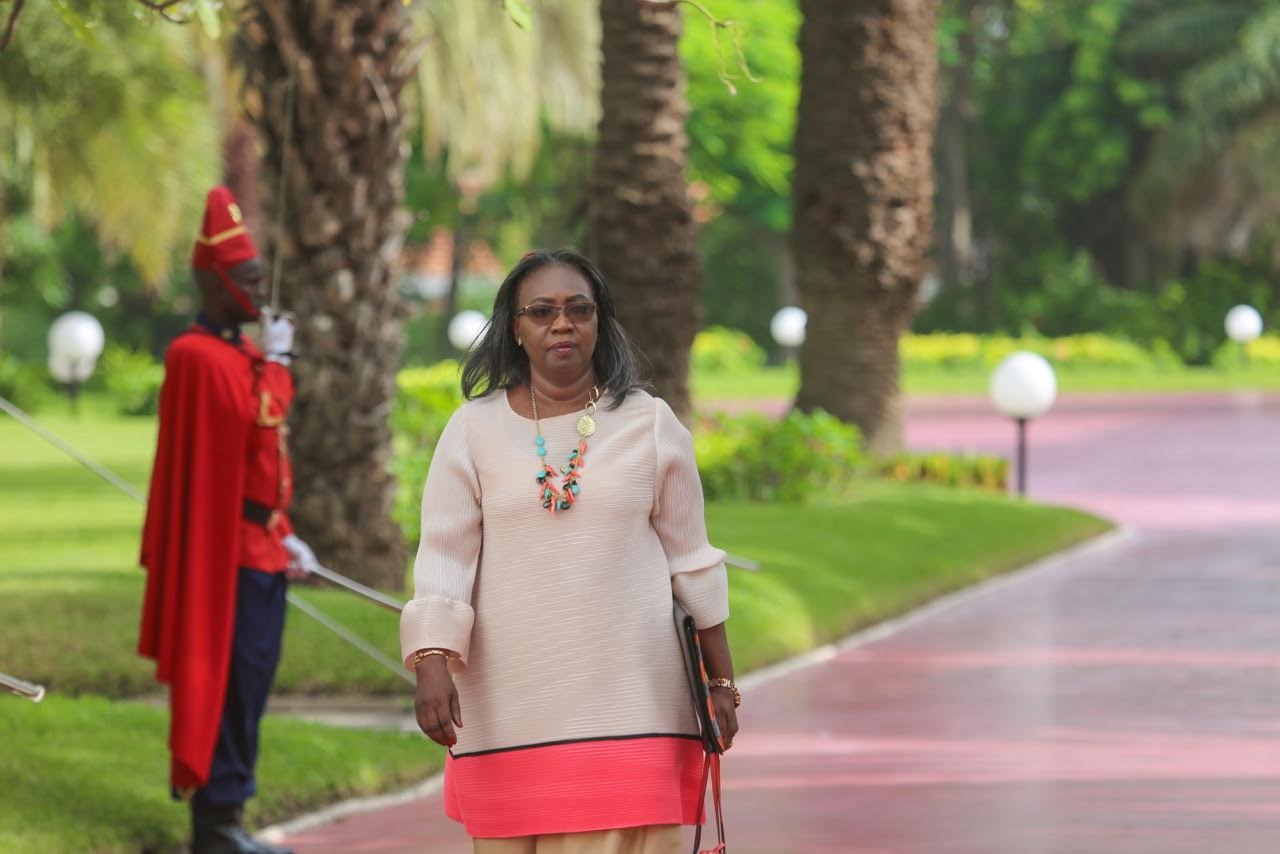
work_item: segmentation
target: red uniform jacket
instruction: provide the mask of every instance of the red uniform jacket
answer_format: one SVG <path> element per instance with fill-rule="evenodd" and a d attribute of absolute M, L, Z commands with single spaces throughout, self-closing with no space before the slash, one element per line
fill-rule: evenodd
<path fill-rule="evenodd" d="M 281 541 L 291 529 L 285 514 L 292 488 L 283 422 L 294 393 L 288 369 L 269 361 L 246 339 L 226 340 L 196 325 L 172 342 L 165 357 L 166 374 L 159 401 L 159 433 L 142 542 L 141 562 L 148 574 L 142 614 L 139 653 L 156 661 L 158 681 L 169 685 L 171 713 L 170 739 L 172 784 L 177 790 L 198 787 L 207 782 L 224 703 L 232 641 L 238 567 L 281 572 L 289 561 Z M 279 510 L 279 520 L 269 528 L 243 519 L 245 499 Z"/>

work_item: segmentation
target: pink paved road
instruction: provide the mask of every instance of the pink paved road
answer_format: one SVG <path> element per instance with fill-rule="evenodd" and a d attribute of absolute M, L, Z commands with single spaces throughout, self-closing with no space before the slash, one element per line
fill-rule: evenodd
<path fill-rule="evenodd" d="M 1277 524 L 1280 513 L 1280 395 L 1242 394 L 1143 396 L 1094 395 L 1064 398 L 1050 415 L 1030 426 L 1029 495 L 1035 499 L 1085 508 L 1125 524 L 1142 527 L 1211 530 L 1246 524 Z M 915 400 L 908 406 L 907 439 L 911 447 L 969 450 L 1012 456 L 1013 430 L 984 400 L 965 398 Z"/>
<path fill-rule="evenodd" d="M 1272 854 L 1280 851 L 1280 524 L 1280 397 L 1176 397 L 1067 399 L 1033 431 L 1031 495 L 1040 500 L 1077 504 L 1127 522 L 1135 531 L 992 586 L 873 638 L 857 639 L 823 663 L 792 671 L 754 688 L 742 710 L 743 735 L 726 763 L 729 820 L 734 853 L 865 852 L 916 854 Z M 469 852 L 465 836 L 441 817 L 439 798 L 428 798 L 298 835 L 292 841 L 300 852 Z M 912 446 L 1003 451 L 1012 431 L 977 400 L 913 401 L 908 434 Z"/>

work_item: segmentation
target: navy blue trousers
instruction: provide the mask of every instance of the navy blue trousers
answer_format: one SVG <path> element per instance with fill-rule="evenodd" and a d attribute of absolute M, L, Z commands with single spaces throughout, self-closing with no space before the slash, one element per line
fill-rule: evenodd
<path fill-rule="evenodd" d="M 194 802 L 202 806 L 229 806 L 241 804 L 256 792 L 255 768 L 259 741 L 259 725 L 264 712 L 280 656 L 285 617 L 287 581 L 284 573 L 269 574 L 241 567 L 238 577 L 233 643 L 226 699 L 208 783 L 195 794 Z"/>

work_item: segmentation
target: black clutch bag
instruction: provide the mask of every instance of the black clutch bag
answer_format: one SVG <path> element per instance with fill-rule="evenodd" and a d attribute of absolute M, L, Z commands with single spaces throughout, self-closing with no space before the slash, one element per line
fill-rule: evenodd
<path fill-rule="evenodd" d="M 710 687 L 700 645 L 697 627 L 693 618 L 677 599 L 673 598 L 673 614 L 683 652 L 684 662 L 705 751 L 709 754 L 724 754 L 721 734 L 710 697 Z"/>
<path fill-rule="evenodd" d="M 726 854 L 725 827 L 721 794 L 720 765 L 721 756 L 725 751 L 719 727 L 710 697 L 709 677 L 706 671 L 695 620 L 673 596 L 673 614 L 683 653 L 685 667 L 699 724 L 705 755 L 693 849 L 696 854 Z M 708 784 L 712 787 L 718 843 L 714 848 L 704 850 L 700 847 L 705 813 L 706 791 Z"/>

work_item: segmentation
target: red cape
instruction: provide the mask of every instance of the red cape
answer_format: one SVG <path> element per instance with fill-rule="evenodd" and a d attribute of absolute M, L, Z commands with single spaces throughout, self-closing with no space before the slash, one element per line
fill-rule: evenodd
<path fill-rule="evenodd" d="M 166 374 L 159 401 L 159 434 L 142 541 L 141 564 L 148 570 L 138 652 L 157 662 L 157 680 L 170 686 L 171 785 L 178 789 L 202 786 L 208 779 L 226 692 L 233 631 L 247 443 L 253 423 L 254 349 L 242 351 L 212 335 L 193 330 L 173 341 L 165 357 Z"/>

